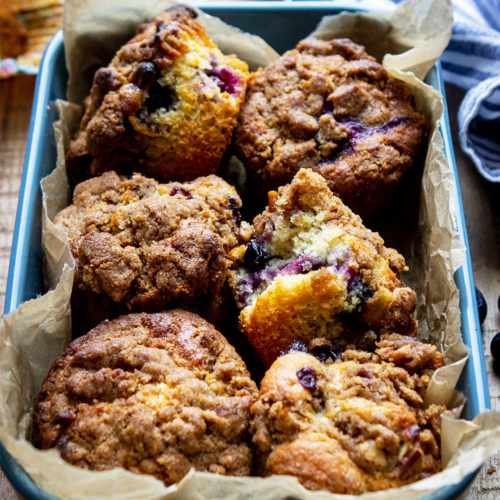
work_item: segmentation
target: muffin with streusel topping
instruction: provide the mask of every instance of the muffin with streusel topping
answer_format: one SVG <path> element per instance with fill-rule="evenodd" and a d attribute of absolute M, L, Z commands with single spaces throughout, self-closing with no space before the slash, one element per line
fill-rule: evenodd
<path fill-rule="evenodd" d="M 375 341 L 381 334 L 393 332 L 413 336 L 417 330 L 414 312 L 416 305 L 416 293 L 402 283 L 400 277 L 406 267 L 404 258 L 395 250 L 385 247 L 381 237 L 364 226 L 361 219 L 331 193 L 323 177 L 309 169 L 302 169 L 290 183 L 269 194 L 269 207 L 254 219 L 254 232 L 246 245 L 235 248 L 230 255 L 235 263 L 231 272 L 231 286 L 241 311 L 240 318 L 243 329 L 265 365 L 269 365 L 295 342 L 301 342 L 307 347 L 337 344 L 340 349 L 350 345 L 372 350 Z"/>
<path fill-rule="evenodd" d="M 373 213 L 389 198 L 407 170 L 413 165 L 424 143 L 426 134 L 423 116 L 415 110 L 414 97 L 403 83 L 389 76 L 386 70 L 360 46 L 347 39 L 321 40 L 311 37 L 299 42 L 298 46 L 251 77 L 235 136 L 235 150 L 264 194 L 289 182 L 301 168 L 311 168 L 326 178 L 329 188 L 357 213 L 364 217 Z"/>
<path fill-rule="evenodd" d="M 210 324 L 195 314 L 180 309 L 167 312 L 131 314 L 101 324 L 85 335 L 73 341 L 55 361 L 42 386 L 34 413 L 34 434 L 36 444 L 43 449 L 56 448 L 64 460 L 78 467 L 94 470 L 105 470 L 120 466 L 138 474 L 151 474 L 168 485 L 178 482 L 192 469 L 226 475 L 244 476 L 250 474 L 252 462 L 249 431 L 251 406 L 257 395 L 257 389 L 240 357 L 224 337 Z"/>
<path fill-rule="evenodd" d="M 151 23 L 139 26 L 137 35 L 120 49 L 107 67 L 103 67 L 96 72 L 90 94 L 84 103 L 84 111 L 80 126 L 70 146 L 66 160 L 69 177 L 73 184 L 108 170 L 114 170 L 124 173 L 140 172 L 161 181 L 176 180 L 191 180 L 197 177 L 215 173 L 231 137 L 245 93 L 248 74 L 247 64 L 233 56 L 224 55 L 211 40 L 201 25 L 195 21 L 196 13 L 189 7 L 175 6 L 161 14 Z"/>
<path fill-rule="evenodd" d="M 239 243 L 239 209 L 241 202 L 234 188 L 214 174 L 191 182 L 162 184 L 136 173 L 133 177 L 120 176 L 113 172 L 106 173 L 83 182 L 75 188 L 72 204 L 56 215 L 53 221 L 67 233 L 71 250 L 75 263 L 75 274 L 72 298 L 72 310 L 86 326 L 93 326 L 100 321 L 131 311 L 160 311 L 173 306 L 192 310 L 217 323 L 224 315 L 224 308 L 230 295 L 227 288 L 228 252 Z"/>
<path fill-rule="evenodd" d="M 444 365 L 443 357 L 434 346 L 423 344 L 413 338 L 392 334 L 383 337 L 374 353 L 352 350 L 347 350 L 335 362 L 323 363 L 313 356 L 302 352 L 292 352 L 277 359 L 262 380 L 258 401 L 252 406 L 254 442 L 260 455 L 264 474 L 289 474 L 297 477 L 305 487 L 316 490 L 323 489 L 336 493 L 355 494 L 397 487 L 422 479 L 441 470 L 440 443 L 440 416 L 446 407 L 433 404 L 427 406 L 423 403 L 432 372 Z"/>

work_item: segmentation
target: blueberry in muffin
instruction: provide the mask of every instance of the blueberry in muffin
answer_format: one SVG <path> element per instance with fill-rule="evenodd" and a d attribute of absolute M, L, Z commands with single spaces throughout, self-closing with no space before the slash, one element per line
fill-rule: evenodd
<path fill-rule="evenodd" d="M 102 323 L 85 335 L 73 341 L 55 361 L 42 386 L 33 417 L 35 442 L 42 449 L 57 448 L 63 459 L 76 466 L 93 470 L 105 470 L 120 466 L 139 474 L 151 474 L 168 485 L 178 482 L 193 466 L 196 470 L 228 475 L 249 475 L 252 461 L 249 432 L 250 408 L 257 395 L 257 389 L 240 357 L 224 337 L 210 324 L 195 314 L 181 310 L 167 312 L 131 314 Z"/>
<path fill-rule="evenodd" d="M 440 416 L 446 407 L 432 404 L 425 408 L 423 401 L 432 372 L 444 364 L 443 357 L 434 346 L 423 344 L 413 338 L 392 334 L 383 337 L 374 353 L 347 349 L 335 362 L 323 363 L 313 356 L 302 352 L 293 352 L 278 358 L 267 372 L 262 381 L 258 401 L 251 407 L 253 440 L 259 454 L 264 474 L 289 474 L 297 477 L 306 488 L 318 490 L 323 489 L 336 493 L 355 494 L 397 487 L 422 479 L 441 470 L 440 447 Z"/>
<path fill-rule="evenodd" d="M 360 46 L 347 39 L 321 40 L 310 37 L 298 43 L 296 49 L 287 52 L 279 59 L 251 76 L 235 136 L 235 150 L 264 193 L 290 181 L 300 168 L 311 168 L 322 175 L 326 180 L 330 189 L 358 214 L 365 216 L 372 214 L 389 198 L 405 172 L 411 167 L 422 147 L 426 135 L 423 116 L 415 111 L 413 95 L 403 83 L 390 77 L 384 68 Z"/>
<path fill-rule="evenodd" d="M 341 349 L 350 344 L 367 349 L 374 348 L 374 342 L 381 334 L 393 332 L 413 336 L 417 330 L 414 312 L 416 305 L 416 293 L 400 281 L 401 274 L 406 268 L 404 258 L 394 249 L 386 248 L 381 237 L 364 226 L 360 218 L 331 193 L 323 177 L 309 169 L 302 169 L 290 183 L 269 194 L 269 207 L 254 219 L 254 233 L 246 244 L 236 248 L 230 253 L 235 263 L 231 272 L 231 286 L 240 309 L 240 323 L 264 364 L 268 366 L 294 342 L 300 342 L 308 349 L 326 347 L 335 342 Z"/>
<path fill-rule="evenodd" d="M 136 36 L 120 49 L 107 67 L 103 67 L 96 72 L 90 94 L 84 102 L 84 111 L 80 126 L 70 146 L 66 160 L 69 177 L 73 184 L 108 170 L 115 170 L 129 174 L 137 171 L 162 181 L 175 180 L 189 180 L 215 172 L 230 140 L 245 93 L 248 70 L 247 64 L 233 56 L 223 55 L 199 23 L 195 22 L 196 13 L 188 7 L 175 6 L 159 15 L 152 23 L 141 25 Z"/>
<path fill-rule="evenodd" d="M 238 210 L 242 203 L 234 188 L 215 175 L 199 178 L 191 182 L 162 184 L 136 173 L 130 178 L 107 172 L 99 176 L 80 183 L 75 189 L 72 204 L 56 215 L 53 221 L 67 233 L 75 265 L 75 274 L 72 298 L 72 310 L 85 326 L 94 326 L 100 321 L 131 311 L 160 311 L 173 306 L 195 311 L 216 322 L 223 316 L 225 304 L 230 295 L 227 285 L 228 252 L 239 243 Z"/>

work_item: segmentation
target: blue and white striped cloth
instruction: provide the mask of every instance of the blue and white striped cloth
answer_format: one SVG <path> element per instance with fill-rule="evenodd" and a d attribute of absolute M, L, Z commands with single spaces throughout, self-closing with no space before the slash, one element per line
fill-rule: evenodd
<path fill-rule="evenodd" d="M 442 62 L 445 80 L 460 87 L 468 90 L 459 110 L 460 143 L 463 149 L 472 159 L 481 174 L 487 179 L 493 182 L 500 182 L 500 0 L 454 0 L 455 21 L 450 43 L 442 57 Z"/>
<path fill-rule="evenodd" d="M 460 133 L 460 141 L 462 148 L 472 159 L 482 176 L 493 182 L 500 182 L 500 0 L 453 0 L 454 22 L 451 40 L 441 59 L 443 68 L 445 81 L 467 90 L 458 114 Z M 392 0 L 398 3 L 402 0 Z"/>
<path fill-rule="evenodd" d="M 450 43 L 441 58 L 445 81 L 467 90 L 458 112 L 461 147 L 470 156 L 481 175 L 491 182 L 500 182 L 500 0 L 452 0 L 454 15 L 454 22 Z M 389 6 L 390 2 L 400 4 L 405 0 L 368 0 L 368 6 L 377 7 Z M 366 0 L 354 0 L 358 4 L 366 4 Z"/>

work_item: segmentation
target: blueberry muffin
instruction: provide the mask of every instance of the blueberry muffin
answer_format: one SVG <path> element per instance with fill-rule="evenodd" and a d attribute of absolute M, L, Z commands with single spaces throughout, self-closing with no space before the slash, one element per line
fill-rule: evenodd
<path fill-rule="evenodd" d="M 100 176 L 83 182 L 75 188 L 72 204 L 61 211 L 54 220 L 68 235 L 71 251 L 76 264 L 72 301 L 73 312 L 85 326 L 95 326 L 99 321 L 131 311 L 159 311 L 173 305 L 195 311 L 216 322 L 223 313 L 226 298 L 230 293 L 226 284 L 229 261 L 226 254 L 238 244 L 238 230 L 240 200 L 234 188 L 215 175 L 199 178 L 191 182 L 162 184 L 136 173 L 130 178 L 118 176 L 115 172 L 106 172 Z"/>
<path fill-rule="evenodd" d="M 253 75 L 249 81 L 246 101 L 242 109 L 235 139 L 235 148 L 238 155 L 265 191 L 288 183 L 300 168 L 312 168 L 326 179 L 329 188 L 353 210 L 363 216 L 370 215 L 388 199 L 404 174 L 414 162 L 423 144 L 426 135 L 423 116 L 415 111 L 413 96 L 403 83 L 390 77 L 384 68 L 360 46 L 347 39 L 323 40 L 307 38 L 272 64 Z"/>
<path fill-rule="evenodd" d="M 440 416 L 446 407 L 435 405 L 424 407 L 423 400 L 432 372 L 443 365 L 443 357 L 433 346 L 422 344 L 412 338 L 395 334 L 384 337 L 375 353 L 348 350 L 335 362 L 323 363 L 310 354 L 293 352 L 277 359 L 262 380 L 258 401 L 252 406 L 254 442 L 262 460 L 264 474 L 289 474 L 297 477 L 306 488 L 328 490 L 335 493 L 355 494 L 397 487 L 422 479 L 441 470 L 440 449 Z"/>
<path fill-rule="evenodd" d="M 393 332 L 413 336 L 417 330 L 414 312 L 416 305 L 416 293 L 402 284 L 400 276 L 406 268 L 404 259 L 396 250 L 385 247 L 381 237 L 364 226 L 360 218 L 331 193 L 323 177 L 309 169 L 302 169 L 291 183 L 269 194 L 269 207 L 254 219 L 254 233 L 246 244 L 236 248 L 230 253 L 235 263 L 232 271 L 231 286 L 241 311 L 240 322 L 250 341 L 266 366 L 270 365 L 280 353 L 287 350 L 293 342 L 301 342 L 308 348 L 326 346 L 333 343 L 340 348 L 353 344 L 361 348 L 370 349 L 379 335 Z"/>
<path fill-rule="evenodd" d="M 196 470 L 228 475 L 249 475 L 252 461 L 249 433 L 250 409 L 257 395 L 257 389 L 240 357 L 222 335 L 210 324 L 195 314 L 181 310 L 174 310 L 169 312 L 132 314 L 101 323 L 87 334 L 73 341 L 54 362 L 42 386 L 33 417 L 35 442 L 42 449 L 57 448 L 63 459 L 76 466 L 93 470 L 105 470 L 120 466 L 139 474 L 151 474 L 168 485 L 178 482 L 193 466 Z"/>
<path fill-rule="evenodd" d="M 90 94 L 84 103 L 84 114 L 79 128 L 67 154 L 67 167 L 70 179 L 74 183 L 109 170 L 131 173 L 137 171 L 162 181 L 173 180 L 190 180 L 216 171 L 231 136 L 245 92 L 248 70 L 247 64 L 233 56 L 224 56 L 206 33 L 203 27 L 194 20 L 196 13 L 188 7 L 175 6 L 158 16 L 152 23 L 141 25 L 136 36 L 120 49 L 107 67 L 103 67 L 96 72 Z"/>
<path fill-rule="evenodd" d="M 15 58 L 24 52 L 27 42 L 27 32 L 25 27 L 19 20 L 15 8 L 8 8 L 7 4 L 0 5 L 0 59 Z"/>

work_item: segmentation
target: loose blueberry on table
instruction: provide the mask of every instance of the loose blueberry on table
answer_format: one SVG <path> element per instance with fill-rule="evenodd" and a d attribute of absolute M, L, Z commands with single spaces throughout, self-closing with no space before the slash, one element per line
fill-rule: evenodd
<path fill-rule="evenodd" d="M 491 342 L 490 349 L 493 359 L 493 370 L 496 375 L 500 377 L 500 332 L 497 332 L 493 338 Z"/>
<path fill-rule="evenodd" d="M 487 304 L 485 299 L 483 295 L 476 286 L 475 290 L 476 292 L 477 307 L 478 309 L 479 319 L 481 324 L 483 323 L 486 317 L 487 313 Z"/>
<path fill-rule="evenodd" d="M 496 363 L 500 363 L 500 332 L 496 333 L 491 342 L 490 348 L 492 356 Z"/>

